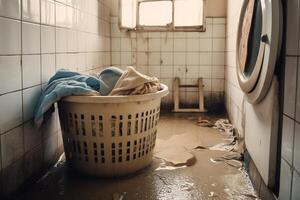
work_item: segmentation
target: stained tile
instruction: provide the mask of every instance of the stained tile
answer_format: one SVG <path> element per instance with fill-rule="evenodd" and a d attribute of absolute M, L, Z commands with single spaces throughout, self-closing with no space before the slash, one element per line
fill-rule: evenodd
<path fill-rule="evenodd" d="M 297 58 L 295 57 L 286 57 L 285 70 L 285 75 L 284 94 L 284 113 L 293 118 L 295 117 L 295 110 L 296 92 L 296 88 L 297 68 Z"/>
<path fill-rule="evenodd" d="M 280 180 L 280 184 L 279 199 L 283 200 L 290 199 L 291 194 L 290 193 L 292 178 L 292 172 L 290 167 L 282 158 L 281 161 L 281 165 Z"/>
<path fill-rule="evenodd" d="M 7 167 L 20 158 L 24 153 L 24 144 L 23 140 L 24 136 L 23 135 L 23 131 L 22 126 L 18 126 L 20 127 L 15 128 L 8 132 L 2 135 L 1 136 L 1 144 L 2 162 L 3 166 L 1 167 L 5 168 Z"/>
<path fill-rule="evenodd" d="M 294 133 L 294 121 L 291 119 L 285 116 L 283 116 L 283 120 L 282 137 L 282 151 L 281 149 L 282 157 L 285 158 L 291 165 L 292 161 L 293 157 L 292 158 L 293 153 L 293 149 Z"/>

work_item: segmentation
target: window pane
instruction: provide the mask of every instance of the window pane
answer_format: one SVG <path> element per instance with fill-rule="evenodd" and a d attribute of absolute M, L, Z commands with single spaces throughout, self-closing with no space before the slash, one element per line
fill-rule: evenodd
<path fill-rule="evenodd" d="M 136 11 L 137 1 L 135 0 L 121 0 L 121 8 L 122 6 L 121 15 L 121 26 L 124 27 L 131 28 L 135 28 L 136 24 Z"/>
<path fill-rule="evenodd" d="M 174 25 L 177 26 L 198 26 L 203 25 L 203 0 L 175 0 L 174 11 Z"/>
<path fill-rule="evenodd" d="M 172 2 L 170 1 L 158 1 L 156 2 L 144 2 L 140 3 L 139 14 L 139 23 L 140 25 L 157 26 L 164 26 L 172 22 Z"/>

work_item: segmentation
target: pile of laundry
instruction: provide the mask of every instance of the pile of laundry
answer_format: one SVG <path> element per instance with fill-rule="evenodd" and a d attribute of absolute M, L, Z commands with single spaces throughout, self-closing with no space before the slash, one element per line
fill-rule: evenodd
<path fill-rule="evenodd" d="M 159 80 L 155 77 L 150 77 L 140 73 L 132 67 L 128 67 L 125 71 L 115 67 L 108 67 L 95 76 L 82 74 L 62 69 L 57 71 L 55 75 L 51 77 L 40 97 L 35 109 L 34 116 L 34 120 L 37 126 L 41 125 L 43 121 L 43 116 L 51 107 L 52 109 L 54 103 L 67 96 L 76 95 L 117 96 L 115 95 L 137 95 L 150 93 L 154 93 L 162 89 Z"/>

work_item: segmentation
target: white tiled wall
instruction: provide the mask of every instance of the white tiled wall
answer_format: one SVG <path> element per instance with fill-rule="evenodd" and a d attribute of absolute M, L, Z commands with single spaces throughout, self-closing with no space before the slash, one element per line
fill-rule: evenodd
<path fill-rule="evenodd" d="M 285 59 L 284 92 L 283 121 L 282 139 L 281 162 L 280 194 L 279 198 L 282 200 L 287 199 L 295 200 L 300 198 L 300 193 L 299 189 L 300 181 L 300 130 L 300 111 L 299 107 L 300 97 L 300 62 L 299 58 L 300 54 L 299 45 L 300 40 L 299 36 L 300 10 L 300 0 L 292 0 L 290 1 L 286 1 L 286 8 L 285 13 L 287 13 L 286 19 L 288 23 L 286 23 L 286 55 Z"/>
<path fill-rule="evenodd" d="M 36 129 L 32 124 L 33 111 L 43 86 L 59 67 L 87 73 L 111 64 L 110 49 L 110 0 L 104 0 L 5 0 L 1 0 L 0 5 L 0 193 L 8 193 L 15 189 L 36 171 L 46 164 L 50 164 L 53 160 L 62 146 L 57 113 L 52 114 L 45 124 L 40 129 Z M 18 181 L 7 181 L 11 178 L 15 179 L 14 169 L 26 168 L 19 173 Z"/>
<path fill-rule="evenodd" d="M 240 134 L 243 134 L 242 121 L 241 122 L 242 116 L 242 111 L 243 97 L 244 95 L 239 86 L 238 81 L 236 75 L 236 57 L 235 53 L 236 45 L 236 37 L 238 26 L 238 22 L 241 8 L 243 1 L 228 0 L 227 14 L 227 22 L 226 45 L 226 56 L 225 79 L 225 99 L 227 111 L 230 118 L 232 122 L 235 126 Z"/>
<path fill-rule="evenodd" d="M 182 83 L 189 84 L 196 84 L 198 77 L 202 77 L 204 82 L 204 89 L 206 102 L 212 104 L 212 100 L 218 101 L 218 97 L 223 96 L 224 88 L 225 43 L 226 22 L 226 18 L 207 18 L 206 32 L 139 32 L 137 33 L 120 30 L 118 24 L 118 17 L 111 17 L 111 30 L 112 36 L 111 41 L 112 61 L 112 65 L 118 66 L 124 68 L 129 65 L 136 67 L 141 72 L 149 75 L 158 77 L 161 82 L 169 86 L 170 94 L 167 98 L 163 99 L 163 103 L 171 104 L 173 97 L 173 89 L 172 82 L 175 77 L 180 77 Z M 195 90 L 188 89 L 181 92 L 181 102 L 188 104 L 196 104 L 198 92 Z"/>

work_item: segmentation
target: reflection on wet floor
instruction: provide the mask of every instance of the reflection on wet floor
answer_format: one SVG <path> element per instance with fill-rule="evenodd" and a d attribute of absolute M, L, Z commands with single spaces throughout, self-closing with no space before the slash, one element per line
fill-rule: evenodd
<path fill-rule="evenodd" d="M 227 140 L 226 136 L 219 133 L 218 130 L 208 127 L 201 127 L 185 114 L 179 115 L 166 114 L 161 116 L 161 119 L 158 132 L 158 138 L 165 141 L 175 135 L 185 134 L 185 137 L 192 137 L 196 135 L 202 148 L 192 149 L 188 151 L 194 155 L 196 162 L 190 166 L 182 166 L 176 167 L 171 165 L 163 160 L 158 158 L 154 158 L 153 163 L 147 168 L 135 174 L 117 178 L 104 179 L 100 178 L 93 178 L 79 175 L 68 171 L 67 165 L 63 159 L 32 186 L 28 187 L 26 191 L 16 197 L 16 199 L 25 200 L 82 200 L 118 200 L 122 199 L 127 200 L 133 200 L 137 199 L 146 200 L 195 200 L 218 199 L 222 200 L 227 199 L 256 199 L 256 196 L 248 176 L 240 166 L 234 166 L 220 160 L 211 160 L 217 158 L 222 158 L 228 152 L 216 150 L 210 150 L 209 148 Z"/>

